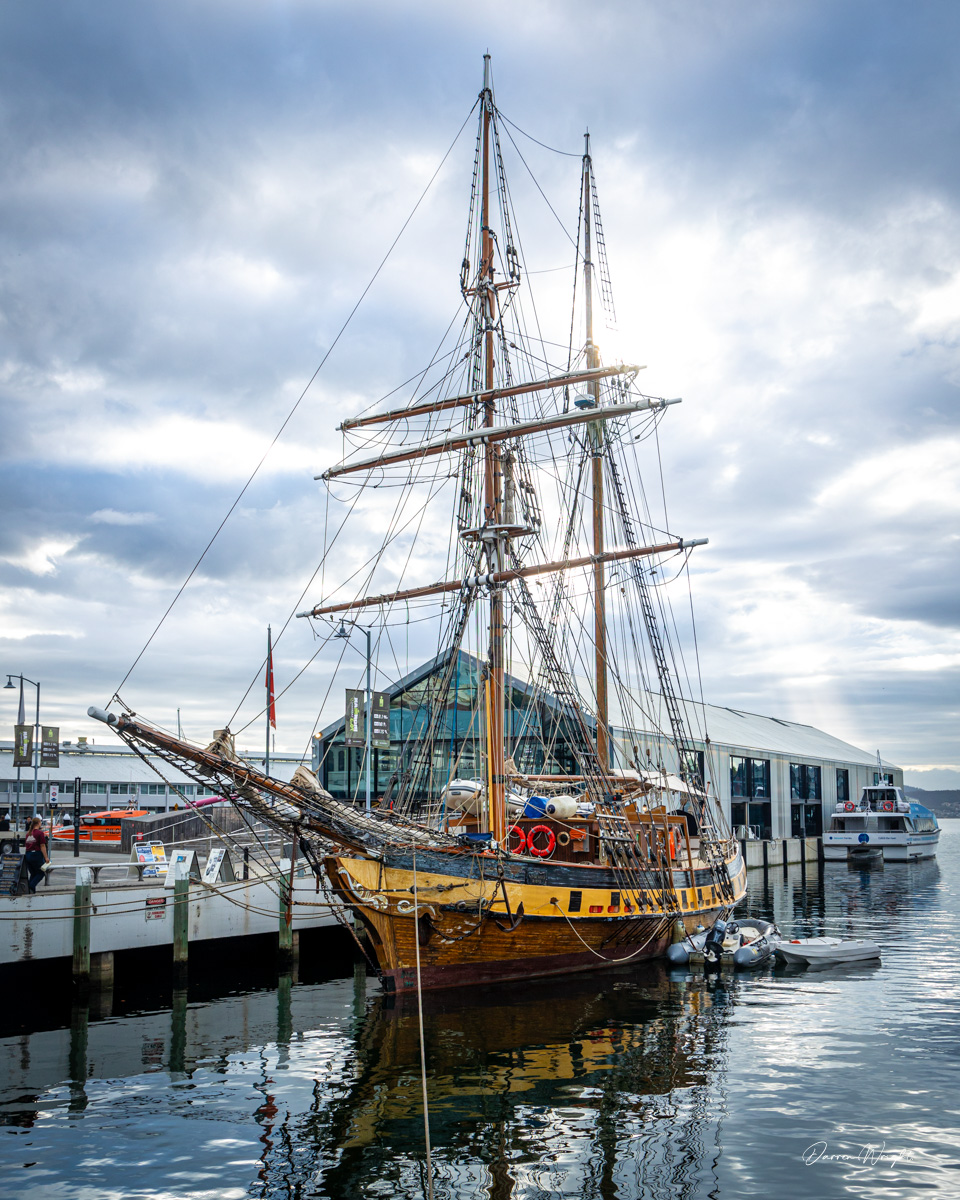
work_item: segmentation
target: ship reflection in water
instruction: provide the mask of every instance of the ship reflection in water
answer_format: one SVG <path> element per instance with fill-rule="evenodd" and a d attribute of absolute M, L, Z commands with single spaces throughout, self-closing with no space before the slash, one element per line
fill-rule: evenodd
<path fill-rule="evenodd" d="M 659 964 L 643 969 L 554 983 L 505 987 L 472 998 L 425 996 L 424 1023 L 435 1175 L 440 1195 L 611 1195 L 695 1195 L 694 1179 L 718 1130 L 704 1092 L 710 1076 L 722 1064 L 725 1015 L 731 1001 L 725 980 L 674 985 Z M 391 1002 L 378 999 L 360 1029 L 355 1081 L 342 1099 L 298 1120 L 290 1140 L 304 1149 L 312 1144 L 318 1157 L 313 1177 L 321 1195 L 355 1196 L 376 1176 L 387 1195 L 418 1194 L 423 1137 L 418 1021 L 415 1001 Z M 414 1153 L 384 1154 L 385 1147 L 413 1149 Z"/>
<path fill-rule="evenodd" d="M 843 865 L 752 874 L 750 906 L 801 936 L 858 933 L 883 944 L 883 964 L 814 974 L 763 970 L 745 977 L 669 973 L 657 962 L 589 976 L 424 995 L 424 1026 L 435 1188 L 437 1200 L 677 1197 L 692 1200 L 774 1194 L 780 1200 L 956 1193 L 960 1035 L 955 1017 L 960 971 L 955 942 L 960 903 L 951 882 L 960 872 L 960 823 L 947 821 L 939 860 L 855 870 Z M 118 971 L 117 991 L 92 1007 L 58 1009 L 63 987 L 38 991 L 22 1006 L 10 989 L 0 1013 L 0 1195 L 6 1200 L 87 1200 L 91 1195 L 194 1200 L 420 1197 L 426 1194 L 419 1037 L 415 996 L 387 998 L 344 957 L 326 962 L 318 944 L 302 956 L 304 972 L 321 963 L 326 976 L 248 978 L 239 994 L 222 996 L 223 971 L 192 974 L 189 992 L 169 993 L 166 972 L 157 969 L 155 991 Z M 807 1164 L 810 1146 L 827 1147 Z"/>

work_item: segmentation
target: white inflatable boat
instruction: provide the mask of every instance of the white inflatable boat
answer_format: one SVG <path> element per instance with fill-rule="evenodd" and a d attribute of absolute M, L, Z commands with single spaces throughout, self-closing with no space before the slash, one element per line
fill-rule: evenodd
<path fill-rule="evenodd" d="M 855 939 L 843 940 L 831 937 L 814 937 L 814 938 L 795 940 L 782 940 L 776 948 L 777 957 L 786 963 L 824 964 L 824 965 L 856 962 L 880 958 L 881 951 L 877 943 L 863 939 Z"/>

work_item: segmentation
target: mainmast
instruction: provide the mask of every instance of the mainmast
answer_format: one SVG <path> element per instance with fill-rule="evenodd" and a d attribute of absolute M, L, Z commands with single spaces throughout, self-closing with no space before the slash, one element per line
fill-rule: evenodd
<path fill-rule="evenodd" d="M 604 552 L 603 495 L 604 428 L 601 421 L 589 424 L 589 431 L 592 474 L 592 518 L 594 565 L 593 578 L 595 629 L 595 660 L 596 732 L 597 757 L 601 771 L 609 770 L 607 669 L 605 591 L 605 572 L 602 556 Z M 582 205 L 584 216 L 584 272 L 587 370 L 599 367 L 599 357 L 593 334 L 593 273 L 591 224 L 592 218 L 592 162 L 590 152 L 590 135 L 587 131 L 582 165 Z M 599 407 L 599 382 L 594 380 L 587 384 L 593 407 Z"/>
<path fill-rule="evenodd" d="M 496 412 L 494 366 L 494 343 L 497 320 L 497 293 L 494 281 L 494 241 L 490 225 L 490 169 L 491 129 L 494 107 L 491 83 L 491 58 L 484 54 L 484 82 L 481 100 L 483 114 L 481 200 L 481 262 L 478 282 L 479 306 L 483 321 L 485 375 L 484 426 L 494 426 Z M 490 591 L 489 627 L 488 732 L 488 795 L 490 807 L 490 828 L 494 841 L 503 842 L 506 836 L 504 690 L 504 635 L 502 586 L 494 585 Z M 497 572 L 505 569 L 504 537 L 500 528 L 501 455 L 498 444 L 488 440 L 484 449 L 484 524 L 492 535 L 484 539 L 489 572 Z"/>

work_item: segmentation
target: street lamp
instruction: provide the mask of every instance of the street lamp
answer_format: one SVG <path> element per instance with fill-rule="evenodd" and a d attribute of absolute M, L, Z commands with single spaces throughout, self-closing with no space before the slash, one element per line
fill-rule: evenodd
<path fill-rule="evenodd" d="M 368 813 L 371 809 L 371 781 L 372 759 L 371 743 L 372 739 L 372 702 L 371 679 L 371 635 L 370 628 L 360 630 L 366 635 L 366 679 L 365 702 L 365 808 Z M 339 627 L 334 635 L 335 638 L 349 641 L 351 635 L 344 620 L 341 620 Z M 351 627 L 356 628 L 355 624 L 351 622 Z"/>
<path fill-rule="evenodd" d="M 32 752 L 33 766 L 33 815 L 36 815 L 38 773 L 40 753 L 40 683 L 29 679 L 21 673 L 17 677 L 20 682 L 21 710 L 18 714 L 18 723 L 22 723 L 19 719 L 22 712 L 23 685 L 26 683 L 36 688 L 36 707 L 33 746 Z M 19 830 L 21 782 L 21 769 L 18 765 L 17 769 L 16 792 L 16 799 L 14 813 L 14 829 Z M 7 682 L 4 686 L 4 690 L 15 688 L 14 676 L 8 672 Z"/>

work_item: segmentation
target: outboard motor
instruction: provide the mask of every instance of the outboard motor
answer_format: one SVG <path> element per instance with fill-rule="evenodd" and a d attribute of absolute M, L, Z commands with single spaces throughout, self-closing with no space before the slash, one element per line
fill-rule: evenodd
<path fill-rule="evenodd" d="M 707 935 L 703 948 L 704 960 L 704 970 L 709 971 L 718 971 L 721 965 L 724 941 L 728 923 L 719 918 Z"/>

